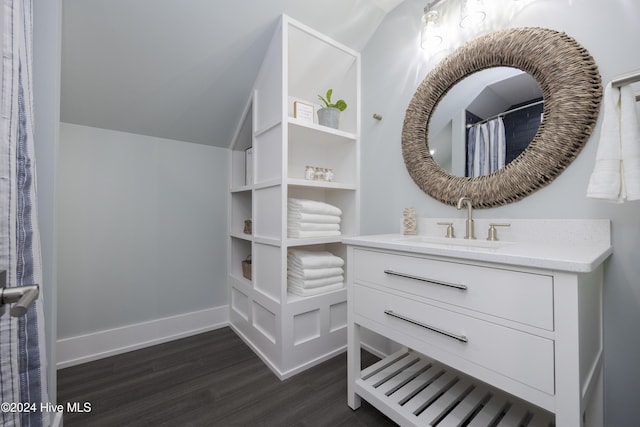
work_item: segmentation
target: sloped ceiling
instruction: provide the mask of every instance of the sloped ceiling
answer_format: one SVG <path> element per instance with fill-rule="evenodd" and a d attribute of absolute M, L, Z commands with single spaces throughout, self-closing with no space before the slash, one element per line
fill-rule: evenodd
<path fill-rule="evenodd" d="M 358 51 L 363 48 L 387 13 L 404 0 L 63 0 L 61 116 L 63 122 L 208 145 L 228 147 L 270 40 L 281 14 L 286 14 Z"/>

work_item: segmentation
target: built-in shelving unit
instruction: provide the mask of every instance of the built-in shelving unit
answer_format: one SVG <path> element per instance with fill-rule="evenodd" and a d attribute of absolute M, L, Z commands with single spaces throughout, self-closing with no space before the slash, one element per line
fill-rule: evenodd
<path fill-rule="evenodd" d="M 232 327 L 282 380 L 345 350 L 347 317 L 346 288 L 310 297 L 303 297 L 287 293 L 287 255 L 290 248 L 329 251 L 346 260 L 346 250 L 341 241 L 343 236 L 359 234 L 360 118 L 360 57 L 358 53 L 284 15 L 269 47 L 243 115 L 239 123 L 231 148 L 229 235 L 230 322 Z M 341 236 L 294 239 L 287 236 L 287 200 L 291 197 L 325 202 L 341 208 Z M 325 94 L 328 88 L 333 89 L 335 99 L 344 99 L 349 106 L 341 114 L 339 130 L 319 125 L 316 116 L 313 122 L 294 117 L 294 102 L 303 102 L 319 109 L 318 94 Z M 305 169 L 308 165 L 332 169 L 335 179 L 330 182 L 305 179 Z M 242 275 L 242 261 L 251 256 L 251 281 Z M 248 235 L 243 232 L 246 219 L 252 221 L 252 233 Z M 246 152 L 250 147 L 252 154 L 248 159 Z"/>

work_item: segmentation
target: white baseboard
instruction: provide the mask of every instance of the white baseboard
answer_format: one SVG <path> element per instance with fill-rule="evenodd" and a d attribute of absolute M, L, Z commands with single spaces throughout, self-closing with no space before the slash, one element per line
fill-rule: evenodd
<path fill-rule="evenodd" d="M 229 322 L 229 314 L 228 305 L 217 307 L 126 326 L 85 335 L 57 340 L 56 353 L 56 368 L 60 369 L 154 345 L 228 326 Z"/>

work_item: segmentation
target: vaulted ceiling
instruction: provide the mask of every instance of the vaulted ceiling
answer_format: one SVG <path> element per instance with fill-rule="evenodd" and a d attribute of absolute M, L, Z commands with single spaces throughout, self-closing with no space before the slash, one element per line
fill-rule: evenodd
<path fill-rule="evenodd" d="M 404 0 L 63 0 L 61 116 L 63 122 L 227 148 L 250 92 L 267 47 L 281 14 L 286 14 L 358 51 L 362 50 L 386 14 Z"/>

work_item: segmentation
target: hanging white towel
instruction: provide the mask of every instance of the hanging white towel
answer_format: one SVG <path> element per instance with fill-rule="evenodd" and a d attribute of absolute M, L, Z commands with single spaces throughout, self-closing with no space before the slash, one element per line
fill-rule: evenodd
<path fill-rule="evenodd" d="M 635 108 L 635 96 L 631 87 L 627 85 L 620 88 L 615 88 L 609 83 L 604 90 L 603 117 L 599 144 L 594 169 L 591 176 L 587 190 L 587 196 L 593 198 L 620 203 L 626 200 L 635 200 L 640 199 L 640 129 Z"/>
<path fill-rule="evenodd" d="M 621 94 L 621 144 L 623 171 L 623 177 L 624 187 L 626 191 L 626 200 L 640 200 L 640 125 L 636 111 L 636 104 L 635 93 L 629 84 L 620 88 Z"/>
<path fill-rule="evenodd" d="M 620 95 L 620 90 L 609 83 L 605 88 L 603 99 L 603 118 L 601 126 L 600 137 L 594 169 L 591 175 L 587 191 L 588 197 L 618 202 L 622 202 L 621 185 L 622 185 L 621 168 L 620 121 L 619 117 Z"/>

